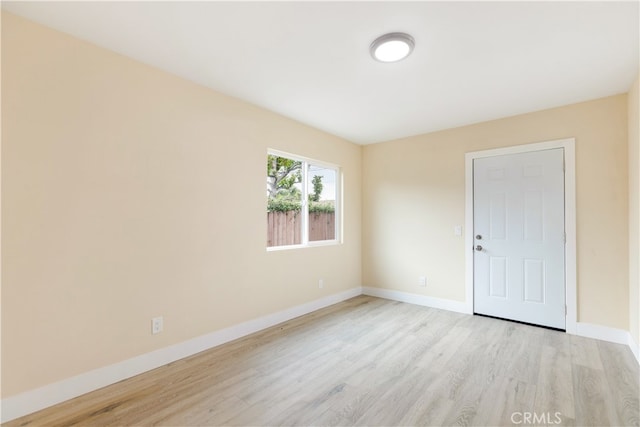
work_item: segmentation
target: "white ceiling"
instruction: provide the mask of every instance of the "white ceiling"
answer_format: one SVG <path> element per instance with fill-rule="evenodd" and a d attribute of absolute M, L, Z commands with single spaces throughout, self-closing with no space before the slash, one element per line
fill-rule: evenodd
<path fill-rule="evenodd" d="M 201 84 L 361 144 L 384 141 L 627 92 L 638 73 L 639 29 L 639 2 L 209 2 L 2 2 L 2 8 Z M 396 63 L 378 63 L 369 56 L 369 44 L 382 33 L 404 31 L 415 37 L 416 47 L 409 59 Z"/>

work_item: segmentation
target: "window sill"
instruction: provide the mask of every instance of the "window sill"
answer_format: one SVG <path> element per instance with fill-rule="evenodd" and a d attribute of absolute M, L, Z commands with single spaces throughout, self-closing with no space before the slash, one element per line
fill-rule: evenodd
<path fill-rule="evenodd" d="M 272 252 L 288 250 L 299 249 L 303 249 L 316 247 L 331 246 L 339 246 L 342 242 L 335 240 L 331 240 L 329 241 L 325 241 L 311 242 L 307 244 L 303 245 L 302 244 L 298 245 L 275 246 L 266 248 L 267 252 Z"/>

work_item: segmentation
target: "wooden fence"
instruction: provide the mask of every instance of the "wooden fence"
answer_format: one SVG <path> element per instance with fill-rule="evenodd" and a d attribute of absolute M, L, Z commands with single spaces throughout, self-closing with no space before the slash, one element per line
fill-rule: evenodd
<path fill-rule="evenodd" d="M 267 247 L 275 246 L 293 245 L 301 243 L 301 213 L 294 211 L 288 211 L 286 212 L 268 212 L 267 215 L 268 240 Z M 309 241 L 331 240 L 335 239 L 335 213 L 309 213 Z"/>

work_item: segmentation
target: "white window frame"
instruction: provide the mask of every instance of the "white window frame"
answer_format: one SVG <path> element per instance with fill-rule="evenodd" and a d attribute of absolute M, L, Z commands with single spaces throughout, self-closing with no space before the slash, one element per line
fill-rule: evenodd
<path fill-rule="evenodd" d="M 267 156 L 272 155 L 302 162 L 301 175 L 302 198 L 301 219 L 301 243 L 294 245 L 286 245 L 266 247 L 267 251 L 275 251 L 312 247 L 338 245 L 342 243 L 342 220 L 343 216 L 342 209 L 342 198 L 343 178 L 340 166 L 330 163 L 274 149 L 267 149 Z M 308 178 L 308 165 L 313 165 L 335 170 L 336 174 L 335 193 L 335 238 L 331 240 L 309 241 L 309 227 Z"/>

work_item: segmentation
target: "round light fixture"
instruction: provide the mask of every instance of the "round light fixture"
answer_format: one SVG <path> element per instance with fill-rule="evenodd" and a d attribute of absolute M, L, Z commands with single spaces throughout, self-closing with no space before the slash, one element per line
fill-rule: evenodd
<path fill-rule="evenodd" d="M 405 33 L 389 33 L 384 35 L 383 35 L 374 40 L 370 47 L 370 52 L 373 58 L 381 62 L 397 62 L 407 57 L 413 50 L 415 43 L 413 37 Z"/>

